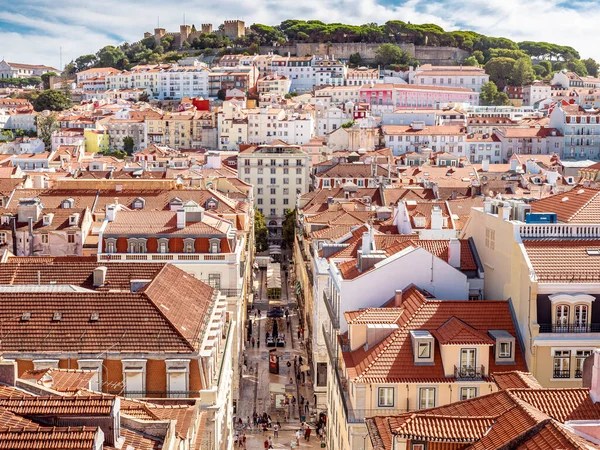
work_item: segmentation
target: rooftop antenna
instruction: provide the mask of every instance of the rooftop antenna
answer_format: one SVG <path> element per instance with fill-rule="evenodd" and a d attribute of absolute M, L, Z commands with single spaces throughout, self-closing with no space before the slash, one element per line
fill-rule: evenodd
<path fill-rule="evenodd" d="M 160 28 L 160 18 L 161 17 L 157 16 L 157 28 Z"/>
<path fill-rule="evenodd" d="M 59 56 L 60 54 L 59 61 L 59 67 L 62 71 L 63 68 L 62 63 L 62 47 L 59 47 Z"/>
<path fill-rule="evenodd" d="M 185 14 L 184 12 L 183 14 L 183 25 L 185 26 L 186 25 Z"/>

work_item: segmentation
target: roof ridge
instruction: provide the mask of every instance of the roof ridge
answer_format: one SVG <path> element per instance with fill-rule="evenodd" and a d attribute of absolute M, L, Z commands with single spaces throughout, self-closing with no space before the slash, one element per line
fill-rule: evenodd
<path fill-rule="evenodd" d="M 585 208 L 600 195 L 600 191 L 598 189 L 595 194 L 585 203 L 575 212 L 570 216 L 569 220 L 571 220 L 574 218 Z M 562 194 L 566 194 L 569 192 L 566 192 Z"/>

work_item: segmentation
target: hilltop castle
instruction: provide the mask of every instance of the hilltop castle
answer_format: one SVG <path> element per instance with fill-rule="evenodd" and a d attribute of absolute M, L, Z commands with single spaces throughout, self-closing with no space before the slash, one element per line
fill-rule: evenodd
<path fill-rule="evenodd" d="M 221 29 L 213 31 L 212 24 L 202 24 L 200 30 L 198 31 L 190 25 L 180 25 L 180 32 L 168 32 L 163 28 L 154 28 L 154 35 L 148 32 L 144 33 L 144 38 L 153 37 L 158 46 L 164 36 L 174 36 L 174 45 L 180 47 L 186 42 L 190 43 L 202 34 L 211 33 L 219 34 L 233 40 L 246 34 L 245 22 L 238 20 L 228 20 L 224 22 L 222 31 Z"/>

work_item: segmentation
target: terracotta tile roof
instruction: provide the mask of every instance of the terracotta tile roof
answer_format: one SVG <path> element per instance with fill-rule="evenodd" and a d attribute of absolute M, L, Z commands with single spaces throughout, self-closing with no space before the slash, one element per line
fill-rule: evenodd
<path fill-rule="evenodd" d="M 428 367 L 425 375 L 421 366 L 416 366 L 413 361 L 410 330 L 427 330 L 432 332 L 438 329 L 453 317 L 462 321 L 481 333 L 485 333 L 489 330 L 504 330 L 516 337 L 515 328 L 507 301 L 464 301 L 428 299 L 413 285 L 403 292 L 401 307 L 405 310 L 400 317 L 399 329 L 368 350 L 361 347 L 353 352 L 343 352 L 344 359 L 349 376 L 361 382 L 373 383 L 396 382 L 450 382 L 454 380 L 445 377 L 439 349 L 434 352 L 434 365 Z M 494 348 L 490 346 L 489 373 L 504 371 L 508 368 L 525 371 L 526 367 L 520 348 L 515 346 L 515 364 L 510 366 L 495 364 Z M 486 315 L 480 314 L 481 308 L 485 308 Z"/>
<path fill-rule="evenodd" d="M 195 412 L 193 407 L 185 405 L 175 405 L 157 406 L 153 405 L 148 409 L 161 420 L 176 420 L 175 428 L 176 434 L 183 439 L 187 438 Z"/>
<path fill-rule="evenodd" d="M 13 427 L 23 427 L 36 426 L 38 425 L 34 422 L 19 415 L 13 413 L 5 409 L 0 409 L 0 428 Z"/>
<path fill-rule="evenodd" d="M 436 330 L 432 331 L 431 333 L 437 340 L 440 345 L 494 345 L 494 341 L 491 339 L 484 333 L 475 329 L 461 320 L 460 320 L 455 317 L 451 317 L 449 320 Z"/>
<path fill-rule="evenodd" d="M 495 448 L 507 448 L 539 450 L 572 449 L 589 449 L 598 447 L 573 433 L 571 429 L 565 427 L 562 422 L 573 420 L 598 420 L 598 408 L 592 401 L 586 388 L 572 389 L 510 389 L 443 406 L 397 416 L 369 418 L 365 421 L 375 449 L 391 449 L 393 434 L 409 439 L 450 444 L 458 442 L 474 442 L 469 447 L 455 447 L 473 450 L 485 450 Z"/>
<path fill-rule="evenodd" d="M 13 396 L 9 398 L 0 398 L 0 408 L 10 411 L 15 414 L 23 416 L 52 415 L 64 415 L 95 416 L 110 415 L 115 402 L 115 397 L 110 395 L 98 394 L 87 396 L 42 396 L 38 397 L 28 396 L 19 397 Z"/>
<path fill-rule="evenodd" d="M 542 387 L 530 372 L 512 371 L 508 372 L 497 372 L 490 375 L 500 389 L 526 388 L 539 389 Z"/>
<path fill-rule="evenodd" d="M 336 199 L 345 199 L 345 190 L 340 186 L 339 188 L 325 189 L 316 190 L 302 195 L 300 200 L 308 200 L 301 210 L 305 217 L 329 210 L 327 202 L 329 197 Z M 350 192 L 350 199 L 360 199 L 364 197 L 370 197 L 372 206 L 382 206 L 379 188 L 357 188 L 355 192 Z"/>
<path fill-rule="evenodd" d="M 74 199 L 74 208 L 77 209 L 89 208 L 91 210 L 96 199 L 97 193 L 97 189 L 79 189 L 75 190 L 69 189 L 16 189 L 12 197 L 10 203 L 6 206 L 9 208 L 17 208 L 20 199 L 40 198 L 44 206 L 44 211 L 47 209 L 60 209 L 63 201 L 69 198 Z M 67 209 L 66 211 L 75 211 Z"/>
<path fill-rule="evenodd" d="M 0 385 L 0 398 L 8 398 L 14 396 L 18 397 L 29 396 L 34 396 L 23 390 L 14 387 L 1 384 Z"/>
<path fill-rule="evenodd" d="M 90 370 L 64 369 L 58 369 L 49 368 L 38 370 L 30 370 L 23 373 L 20 378 L 24 380 L 28 380 L 44 386 L 49 387 L 57 391 L 76 391 L 82 388 L 88 388 L 91 380 L 95 375 L 95 372 Z"/>
<path fill-rule="evenodd" d="M 22 427 L 0 428 L 0 449 L 23 449 L 27 450 L 40 449 L 56 450 L 71 449 L 97 449 L 95 440 L 98 432 L 98 428 L 92 427 L 47 427 L 31 426 L 29 427 Z"/>
<path fill-rule="evenodd" d="M 399 200 L 435 200 L 435 195 L 432 189 L 420 187 L 421 186 L 391 186 L 389 187 L 384 187 L 383 192 L 384 200 L 384 204 L 388 206 L 397 204 Z"/>
<path fill-rule="evenodd" d="M 160 263 L 98 263 L 95 257 L 10 257 L 8 262 L 0 265 L 0 285 L 29 285 L 42 284 L 69 284 L 100 291 L 119 291 L 130 292 L 131 280 L 153 280 L 166 264 Z M 104 286 L 93 287 L 93 271 L 98 267 L 107 267 Z"/>
<path fill-rule="evenodd" d="M 108 223 L 104 233 L 105 236 L 152 235 L 162 234 L 165 235 L 193 235 L 195 236 L 202 235 L 206 236 L 225 235 L 231 227 L 232 223 L 224 219 L 217 217 L 205 212 L 202 222 L 187 222 L 185 228 L 177 229 L 177 215 L 176 211 L 118 211 L 114 221 Z M 228 244 L 221 247 L 222 254 L 230 252 Z"/>
<path fill-rule="evenodd" d="M 138 400 L 122 397 L 124 398 L 120 398 L 121 402 L 121 413 L 130 416 L 134 417 L 138 419 L 147 420 L 159 420 L 157 415 L 152 412 L 148 405 L 148 403 Z"/>
<path fill-rule="evenodd" d="M 38 292 L 4 293 L 2 297 L 3 308 L 0 308 L 0 315 L 5 335 L 2 341 L 2 351 L 7 352 L 102 352 L 109 347 L 116 352 L 169 352 L 188 353 L 196 351 L 206 315 L 213 302 L 213 288 L 170 264 L 166 264 L 155 278 L 143 289 L 137 293 L 121 292 L 96 292 L 42 293 Z M 32 314 L 28 321 L 21 321 L 24 312 Z M 61 320 L 52 320 L 56 312 L 62 313 Z M 100 316 L 98 321 L 90 321 L 93 312 Z"/>
<path fill-rule="evenodd" d="M 558 194 L 535 201 L 531 203 L 531 212 L 549 213 L 548 212 L 556 213 L 559 221 L 567 223 L 600 223 L 600 190 L 586 187 L 576 186 L 570 191 Z"/>
<path fill-rule="evenodd" d="M 402 308 L 389 308 L 370 308 L 354 311 L 348 311 L 344 313 L 348 324 L 397 324 L 405 310 Z"/>
<path fill-rule="evenodd" d="M 121 426 L 120 431 L 121 437 L 124 437 L 124 442 L 121 448 L 124 449 L 145 450 L 158 450 L 162 449 L 163 442 L 156 438 L 152 438 L 149 436 L 129 429 Z M 106 445 L 104 448 L 107 449 Z"/>
<path fill-rule="evenodd" d="M 549 240 L 524 240 L 523 244 L 528 257 L 532 265 L 538 281 L 545 282 L 580 282 L 597 283 L 600 279 L 600 256 L 593 254 L 588 254 L 587 250 L 600 250 L 600 239 Z"/>
<path fill-rule="evenodd" d="M 322 239 L 335 240 L 340 238 L 346 235 L 351 232 L 352 226 L 350 225 L 337 225 L 311 232 L 313 239 Z"/>

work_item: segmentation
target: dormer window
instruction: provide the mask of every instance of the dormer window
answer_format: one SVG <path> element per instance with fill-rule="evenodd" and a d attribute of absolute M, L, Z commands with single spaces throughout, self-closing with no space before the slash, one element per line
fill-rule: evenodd
<path fill-rule="evenodd" d="M 220 240 L 221 239 L 215 238 L 209 240 L 209 248 L 210 253 L 220 253 Z"/>
<path fill-rule="evenodd" d="M 415 227 L 418 228 L 425 228 L 426 224 L 426 220 L 425 217 L 414 217 L 413 220 L 414 218 Z"/>
<path fill-rule="evenodd" d="M 515 338 L 510 333 L 505 330 L 490 330 L 488 333 L 491 338 L 495 341 L 495 360 L 496 364 L 513 364 L 515 360 Z"/>
<path fill-rule="evenodd" d="M 74 226 L 78 225 L 79 219 L 79 214 L 74 214 L 70 216 L 69 217 L 69 224 L 70 226 Z"/>
<path fill-rule="evenodd" d="M 195 240 L 191 238 L 186 238 L 188 239 L 184 239 L 184 253 L 192 253 L 194 252 L 194 248 Z"/>
<path fill-rule="evenodd" d="M 106 253 L 116 253 L 116 239 L 112 238 L 107 238 L 106 240 L 105 238 L 106 249 Z"/>
<path fill-rule="evenodd" d="M 427 330 L 414 330 L 410 332 L 413 350 L 414 363 L 418 365 L 424 364 L 425 365 L 430 365 L 434 363 L 434 338 Z"/>
<path fill-rule="evenodd" d="M 165 238 L 159 238 L 158 241 L 158 253 L 168 253 L 169 251 L 169 239 Z"/>
<path fill-rule="evenodd" d="M 64 209 L 70 209 L 74 207 L 74 199 L 71 198 L 67 198 L 61 202 L 61 207 Z"/>
<path fill-rule="evenodd" d="M 132 204 L 132 208 L 135 209 L 143 209 L 145 206 L 145 199 L 141 198 L 136 198 L 133 202 Z"/>

